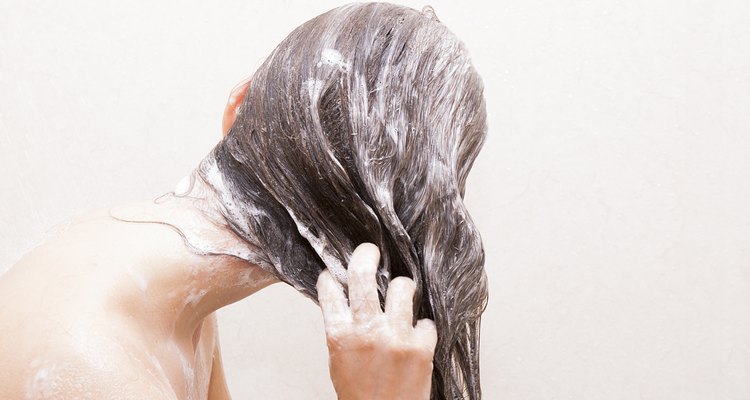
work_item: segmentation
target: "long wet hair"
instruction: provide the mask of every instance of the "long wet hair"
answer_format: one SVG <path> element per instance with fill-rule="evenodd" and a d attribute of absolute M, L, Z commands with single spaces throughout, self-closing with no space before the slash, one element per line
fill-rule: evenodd
<path fill-rule="evenodd" d="M 434 365 L 431 399 L 480 399 L 479 348 L 480 317 L 488 297 L 482 240 L 462 200 L 467 176 L 487 133 L 482 81 L 472 65 L 464 45 L 428 9 L 421 13 L 409 8 L 382 3 L 344 5 L 304 23 L 279 44 L 252 77 L 248 93 L 228 134 L 204 160 L 195 173 L 215 191 L 218 207 L 228 227 L 255 250 L 245 256 L 317 302 L 316 283 L 319 273 L 327 267 L 346 288 L 346 266 L 355 246 L 363 242 L 374 242 L 382 252 L 377 282 L 382 301 L 390 279 L 403 275 L 416 281 L 415 319 L 428 318 L 435 320 L 438 336 Z"/>

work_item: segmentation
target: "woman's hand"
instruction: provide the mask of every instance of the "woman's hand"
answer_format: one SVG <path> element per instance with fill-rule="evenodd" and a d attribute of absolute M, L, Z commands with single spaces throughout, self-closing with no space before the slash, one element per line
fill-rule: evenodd
<path fill-rule="evenodd" d="M 349 302 L 340 285 L 326 269 L 320 276 L 317 283 L 319 301 L 323 314 L 329 352 L 330 375 L 339 400 L 427 400 L 430 396 L 432 362 L 437 335 L 434 323 L 428 319 L 422 319 L 412 326 L 415 283 L 410 279 L 399 276 L 390 282 L 386 297 L 385 312 L 381 309 L 377 292 L 376 273 L 379 260 L 379 249 L 373 244 L 365 243 L 356 248 L 351 258 L 348 269 Z"/>

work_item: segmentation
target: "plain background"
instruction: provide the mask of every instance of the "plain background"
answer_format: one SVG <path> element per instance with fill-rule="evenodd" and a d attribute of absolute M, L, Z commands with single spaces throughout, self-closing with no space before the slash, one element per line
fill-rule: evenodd
<path fill-rule="evenodd" d="M 482 376 L 485 399 L 524 400 L 569 399 L 750 399 L 750 1 L 615 1 L 505 0 L 470 3 L 431 1 L 439 18 L 466 43 L 485 82 L 490 126 L 489 137 L 469 179 L 466 200 L 485 240 L 491 294 L 482 329 Z M 251 73 L 286 34 L 304 21 L 343 2 L 257 1 L 9 1 L 0 2 L 0 272 L 40 241 L 50 227 L 77 214 L 129 200 L 149 199 L 169 190 L 198 163 L 219 139 L 222 110 L 231 87 Z M 236 399 L 332 399 L 320 310 L 289 287 L 277 285 L 220 312 L 224 356 L 230 387 Z M 421 9 L 425 2 L 408 1 L 404 4 Z"/>

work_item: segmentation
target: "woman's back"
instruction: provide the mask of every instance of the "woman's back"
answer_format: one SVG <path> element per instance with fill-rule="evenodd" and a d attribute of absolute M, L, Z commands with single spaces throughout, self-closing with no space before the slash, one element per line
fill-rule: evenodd
<path fill-rule="evenodd" d="M 214 314 L 205 319 L 183 318 L 202 305 L 201 293 L 206 297 L 209 287 L 182 287 L 184 281 L 199 275 L 203 265 L 218 261 L 189 252 L 178 234 L 166 226 L 155 224 L 136 224 L 120 222 L 103 213 L 97 213 L 71 225 L 65 230 L 29 253 L 0 279 L 0 347 L 0 396 L 4 399 L 31 399 L 44 398 L 67 399 L 206 399 L 209 391 L 209 378 L 218 344 Z M 223 389 L 223 377 L 219 376 L 215 390 Z M 225 261 L 228 257 L 214 256 Z"/>

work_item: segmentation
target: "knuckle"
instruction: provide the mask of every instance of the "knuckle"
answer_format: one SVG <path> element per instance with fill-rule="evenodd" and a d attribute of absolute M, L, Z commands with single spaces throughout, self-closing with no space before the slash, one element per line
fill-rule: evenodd
<path fill-rule="evenodd" d="M 353 298 L 355 299 L 350 299 L 350 308 L 354 311 L 364 311 L 369 310 L 370 306 L 369 302 L 365 299 L 361 298 Z"/>
<path fill-rule="evenodd" d="M 346 344 L 349 349 L 352 350 L 364 353 L 371 353 L 379 351 L 378 343 L 371 338 L 366 336 L 360 335 L 355 335 L 347 340 Z"/>
<path fill-rule="evenodd" d="M 377 344 L 370 340 L 359 340 L 356 347 L 359 351 L 370 352 L 377 350 Z"/>
<path fill-rule="evenodd" d="M 334 335 L 328 334 L 326 337 L 326 343 L 329 348 L 338 348 L 340 343 L 340 342 L 339 338 Z"/>
<path fill-rule="evenodd" d="M 346 325 L 338 323 L 331 323 L 325 325 L 325 330 L 326 336 L 328 340 L 337 342 L 342 340 L 349 335 L 349 327 Z"/>
<path fill-rule="evenodd" d="M 365 260 L 360 260 L 352 264 L 349 268 L 350 274 L 357 283 L 367 282 L 369 278 L 375 274 L 377 270 L 377 264 L 373 261 L 369 259 Z"/>
<path fill-rule="evenodd" d="M 410 347 L 404 343 L 398 340 L 390 341 L 384 345 L 384 351 L 390 356 L 397 359 L 403 359 L 408 358 L 411 351 Z"/>
<path fill-rule="evenodd" d="M 434 351 L 432 347 L 424 345 L 421 345 L 416 349 L 414 354 L 417 359 L 422 360 L 432 360 L 434 356 Z"/>
<path fill-rule="evenodd" d="M 347 346 L 347 336 L 342 329 L 336 328 L 326 329 L 326 342 L 329 349 L 339 349 Z"/>
<path fill-rule="evenodd" d="M 422 362 L 431 361 L 433 357 L 433 351 L 421 343 L 413 343 L 401 341 L 396 341 L 388 344 L 387 347 L 387 352 L 388 356 L 397 361 L 411 361 Z"/>
<path fill-rule="evenodd" d="M 423 332 L 429 334 L 437 334 L 437 330 L 435 322 L 429 319 L 425 318 L 426 319 L 422 319 L 417 322 L 417 328 Z"/>

